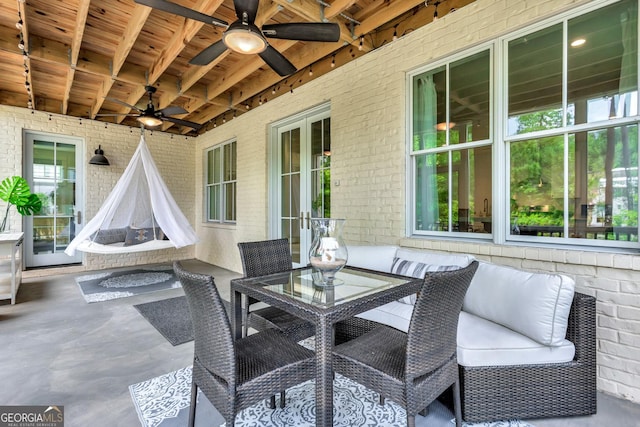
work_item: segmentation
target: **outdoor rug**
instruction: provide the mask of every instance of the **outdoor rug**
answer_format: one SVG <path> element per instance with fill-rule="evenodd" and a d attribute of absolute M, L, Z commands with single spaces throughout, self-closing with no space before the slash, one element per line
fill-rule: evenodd
<path fill-rule="evenodd" d="M 142 427 L 182 427 L 187 425 L 190 401 L 191 377 L 191 366 L 130 386 L 129 390 L 141 423 Z M 402 407 L 387 399 L 385 405 L 378 405 L 378 394 L 336 373 L 334 384 L 334 426 L 406 426 L 406 413 Z M 315 386 L 312 380 L 286 390 L 286 408 L 269 409 L 267 400 L 260 402 L 253 406 L 242 411 L 236 416 L 235 425 L 241 427 L 255 426 L 268 427 L 315 427 Z M 416 427 L 450 427 L 455 425 L 452 413 L 440 402 L 436 401 L 429 406 L 429 413 L 426 417 L 416 416 Z M 199 391 L 195 427 L 208 426 L 225 426 L 224 419 L 203 394 Z M 531 425 L 517 420 L 499 422 L 470 424 L 465 422 L 464 427 L 531 427 Z"/>
<path fill-rule="evenodd" d="M 90 303 L 104 301 L 168 289 L 181 287 L 180 283 L 173 272 L 172 266 L 168 265 L 141 266 L 135 269 L 118 271 L 100 272 L 76 277 L 76 281 L 86 302 Z"/>
<path fill-rule="evenodd" d="M 147 321 L 153 326 L 174 346 L 194 340 L 192 322 L 187 301 L 185 296 L 171 298 L 135 305 L 134 306 Z"/>

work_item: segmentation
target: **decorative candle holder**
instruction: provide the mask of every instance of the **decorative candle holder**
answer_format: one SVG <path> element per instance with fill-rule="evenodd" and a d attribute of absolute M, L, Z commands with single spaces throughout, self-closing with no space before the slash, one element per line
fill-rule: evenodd
<path fill-rule="evenodd" d="M 325 286 L 331 286 L 339 283 L 335 278 L 335 274 L 345 266 L 348 258 L 348 252 L 343 240 L 342 235 L 345 219 L 313 218 L 311 222 L 313 233 L 313 241 L 309 253 L 309 257 L 311 265 L 314 269 L 320 272 L 322 280 L 313 284 Z"/>

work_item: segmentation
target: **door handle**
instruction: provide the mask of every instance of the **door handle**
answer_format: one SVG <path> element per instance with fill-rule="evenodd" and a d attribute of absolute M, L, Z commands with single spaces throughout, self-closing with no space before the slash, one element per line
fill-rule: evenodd
<path fill-rule="evenodd" d="M 77 224 L 81 224 L 82 222 L 82 216 L 81 211 L 78 211 L 76 215 L 77 217 L 77 221 L 76 219 Z"/>
<path fill-rule="evenodd" d="M 304 229 L 304 215 L 302 211 L 301 210 L 299 218 L 300 222 L 300 229 Z"/>
<path fill-rule="evenodd" d="M 310 220 L 311 218 L 310 213 L 308 210 L 306 219 L 307 221 L 307 229 L 310 229 Z"/>

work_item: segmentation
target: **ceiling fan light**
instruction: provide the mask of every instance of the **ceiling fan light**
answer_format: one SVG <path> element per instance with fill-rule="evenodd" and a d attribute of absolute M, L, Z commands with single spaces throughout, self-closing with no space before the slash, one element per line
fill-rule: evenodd
<path fill-rule="evenodd" d="M 138 117 L 137 116 L 137 120 L 145 126 L 148 127 L 154 127 L 159 126 L 162 124 L 162 120 L 156 117 L 147 115 L 143 115 Z"/>
<path fill-rule="evenodd" d="M 266 40 L 259 34 L 249 28 L 236 27 L 236 28 L 231 27 L 224 33 L 223 38 L 224 44 L 230 49 L 243 54 L 253 54 L 263 52 L 267 46 Z"/>

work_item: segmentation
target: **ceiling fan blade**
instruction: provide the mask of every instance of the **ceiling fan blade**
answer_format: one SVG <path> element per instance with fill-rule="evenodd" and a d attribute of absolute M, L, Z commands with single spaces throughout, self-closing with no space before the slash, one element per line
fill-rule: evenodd
<path fill-rule="evenodd" d="M 282 24 L 263 25 L 262 30 L 264 36 L 272 38 L 307 41 L 334 42 L 338 41 L 340 37 L 340 29 L 338 24 L 332 23 L 286 23 Z"/>
<path fill-rule="evenodd" d="M 259 53 L 260 57 L 275 71 L 281 76 L 286 76 L 295 73 L 297 70 L 295 66 L 283 56 L 283 55 L 270 45 L 268 45 L 265 51 Z"/>
<path fill-rule="evenodd" d="M 124 102 L 115 98 L 105 97 L 105 100 L 109 100 L 108 101 L 117 103 L 130 108 L 139 112 L 143 112 L 144 111 L 137 107 Z"/>
<path fill-rule="evenodd" d="M 201 129 L 203 125 L 193 122 L 176 118 L 170 117 L 163 117 L 163 121 L 164 120 L 180 125 L 193 128 L 196 131 Z"/>
<path fill-rule="evenodd" d="M 210 24 L 227 27 L 228 23 L 219 19 L 209 16 L 199 12 L 165 0 L 133 0 L 137 3 L 160 10 L 171 13 L 176 15 Z"/>
<path fill-rule="evenodd" d="M 195 65 L 207 65 L 228 49 L 222 40 L 220 40 L 206 48 L 193 58 L 189 63 Z"/>
<path fill-rule="evenodd" d="M 182 107 L 178 106 L 169 106 L 165 108 L 157 111 L 156 110 L 156 115 L 160 114 L 160 115 L 165 117 L 167 116 L 183 114 L 187 114 L 189 112 Z"/>
<path fill-rule="evenodd" d="M 234 0 L 234 4 L 236 13 L 238 19 L 242 20 L 243 14 L 246 11 L 248 19 L 247 17 L 249 23 L 254 23 L 256 17 L 259 4 L 259 0 Z"/>

